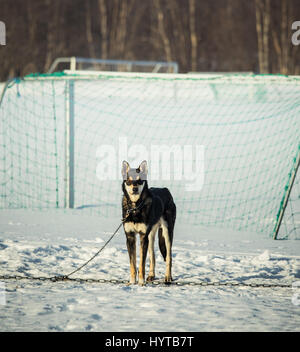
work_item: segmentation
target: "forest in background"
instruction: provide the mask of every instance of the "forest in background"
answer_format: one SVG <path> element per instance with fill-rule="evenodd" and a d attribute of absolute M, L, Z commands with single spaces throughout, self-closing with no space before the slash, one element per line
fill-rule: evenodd
<path fill-rule="evenodd" d="M 175 61 L 179 64 L 179 72 L 240 72 L 300 74 L 300 46 L 293 45 L 291 39 L 293 32 L 292 23 L 300 19 L 300 0 L 120 0 L 0 0 L 0 21 L 4 22 L 6 27 L 6 45 L 0 46 L 0 81 L 19 75 L 23 76 L 34 72 L 47 72 L 53 61 L 58 57 L 68 57 L 73 56 L 105 59 Z"/>

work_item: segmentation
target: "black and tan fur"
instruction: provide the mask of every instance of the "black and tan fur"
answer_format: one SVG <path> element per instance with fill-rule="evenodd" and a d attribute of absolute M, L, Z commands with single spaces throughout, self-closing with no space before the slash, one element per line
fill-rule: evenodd
<path fill-rule="evenodd" d="M 138 281 L 139 285 L 144 285 L 145 281 L 145 268 L 147 253 L 149 249 L 150 269 L 147 281 L 153 281 L 155 278 L 155 262 L 154 245 L 155 235 L 157 231 L 160 251 L 166 263 L 166 267 L 165 282 L 169 284 L 172 280 L 172 251 L 173 233 L 176 216 L 176 207 L 171 194 L 167 188 L 148 188 L 147 177 L 148 170 L 146 160 L 136 169 L 131 168 L 125 160 L 122 166 L 122 171 L 123 181 L 122 185 L 123 195 L 122 204 L 123 218 L 126 218 L 123 225 L 127 240 L 127 246 L 130 262 L 130 283 L 135 285 L 137 276 L 136 265 L 136 234 L 140 234 L 140 260 L 138 274 Z"/>

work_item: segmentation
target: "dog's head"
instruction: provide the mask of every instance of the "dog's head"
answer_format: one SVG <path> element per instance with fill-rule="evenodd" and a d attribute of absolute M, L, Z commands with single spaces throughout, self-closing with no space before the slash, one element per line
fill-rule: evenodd
<path fill-rule="evenodd" d="M 132 202 L 136 202 L 139 198 L 144 188 L 147 183 L 147 175 L 148 173 L 147 162 L 144 160 L 139 166 L 138 168 L 131 168 L 127 161 L 123 161 L 122 166 L 123 188 L 127 193 L 129 197 Z"/>

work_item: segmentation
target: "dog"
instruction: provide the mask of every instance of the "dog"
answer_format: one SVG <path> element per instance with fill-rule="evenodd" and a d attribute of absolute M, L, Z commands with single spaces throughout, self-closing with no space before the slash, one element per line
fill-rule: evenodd
<path fill-rule="evenodd" d="M 173 235 L 176 216 L 176 206 L 170 191 L 166 188 L 148 188 L 147 177 L 148 171 L 147 162 L 144 160 L 137 169 L 131 167 L 127 161 L 123 161 L 122 166 L 122 175 L 123 179 L 122 188 L 123 193 L 122 204 L 123 226 L 126 237 L 126 242 L 129 256 L 130 266 L 130 284 L 136 284 L 136 234 L 140 234 L 140 259 L 138 275 L 138 285 L 145 285 L 145 267 L 148 248 L 149 248 L 150 268 L 147 282 L 152 282 L 155 278 L 155 262 L 154 245 L 155 235 L 158 229 L 158 238 L 160 251 L 166 263 L 165 283 L 171 283 L 172 279 L 172 251 Z"/>

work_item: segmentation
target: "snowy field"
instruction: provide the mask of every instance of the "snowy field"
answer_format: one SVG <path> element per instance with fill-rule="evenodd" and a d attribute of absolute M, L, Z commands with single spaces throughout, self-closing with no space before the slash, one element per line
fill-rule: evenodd
<path fill-rule="evenodd" d="M 276 288 L 266 288 L 211 286 L 144 286 L 108 283 L 48 282 L 22 280 L 1 280 L 0 285 L 0 331 L 189 331 L 300 331 L 300 287 Z M 262 234 L 244 233 L 190 227 L 179 223 L 175 229 L 173 253 L 173 278 L 177 281 L 235 282 L 244 283 L 300 284 L 300 240 L 273 240 Z M 0 210 L 0 275 L 50 276 L 69 273 L 95 253 L 115 230 L 119 223 L 119 218 L 105 219 L 85 214 L 84 210 L 77 210 L 73 213 L 52 211 L 36 212 L 25 210 Z M 129 278 L 129 264 L 123 228 L 101 254 L 73 277 L 123 280 Z M 157 263 L 157 278 L 162 279 L 164 275 L 164 265 L 156 243 Z"/>

